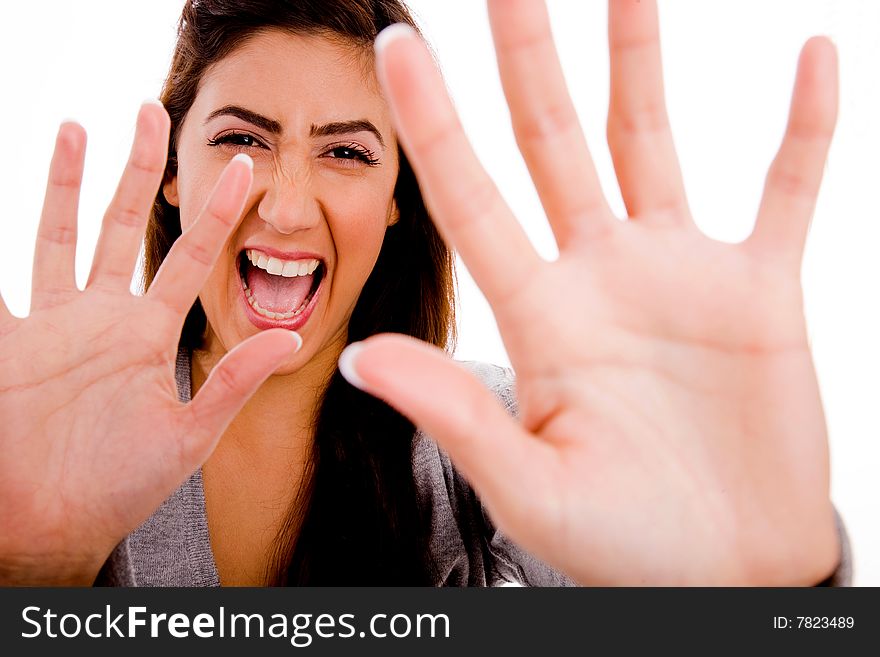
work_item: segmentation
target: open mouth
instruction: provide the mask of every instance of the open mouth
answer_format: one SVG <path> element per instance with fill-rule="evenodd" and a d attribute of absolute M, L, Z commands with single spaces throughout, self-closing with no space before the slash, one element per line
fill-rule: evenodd
<path fill-rule="evenodd" d="M 261 251 L 246 249 L 239 254 L 239 271 L 243 290 L 247 303 L 257 316 L 271 321 L 288 323 L 303 319 L 318 291 L 325 274 L 325 265 L 322 260 L 314 258 L 305 258 L 289 260 L 269 256 Z"/>

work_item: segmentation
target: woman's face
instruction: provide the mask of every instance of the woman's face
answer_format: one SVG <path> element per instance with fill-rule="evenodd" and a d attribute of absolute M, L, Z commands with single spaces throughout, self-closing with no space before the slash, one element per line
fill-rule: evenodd
<path fill-rule="evenodd" d="M 194 222 L 226 163 L 237 153 L 247 153 L 254 161 L 254 182 L 239 224 L 199 296 L 208 320 L 206 348 L 218 357 L 255 332 L 278 326 L 299 331 L 304 346 L 275 373 L 290 373 L 319 354 L 332 363 L 344 345 L 348 321 L 364 284 L 375 264 L 387 227 L 398 219 L 393 193 L 398 171 L 397 147 L 388 111 L 363 52 L 321 36 L 294 36 L 276 29 L 258 33 L 208 70 L 180 131 L 177 145 L 178 175 L 163 187 L 167 201 L 179 207 L 183 230 Z"/>

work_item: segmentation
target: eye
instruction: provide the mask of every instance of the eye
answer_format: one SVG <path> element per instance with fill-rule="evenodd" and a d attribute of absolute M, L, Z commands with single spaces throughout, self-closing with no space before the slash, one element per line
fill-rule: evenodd
<path fill-rule="evenodd" d="M 380 163 L 374 152 L 358 144 L 351 143 L 331 146 L 328 150 L 325 151 L 324 156 L 333 159 L 348 160 L 350 164 L 346 163 L 347 166 L 354 166 L 359 162 L 369 166 L 375 166 Z"/>
<path fill-rule="evenodd" d="M 220 135 L 207 141 L 209 146 L 229 146 L 235 148 L 267 148 L 264 142 L 249 133 L 232 131 Z"/>

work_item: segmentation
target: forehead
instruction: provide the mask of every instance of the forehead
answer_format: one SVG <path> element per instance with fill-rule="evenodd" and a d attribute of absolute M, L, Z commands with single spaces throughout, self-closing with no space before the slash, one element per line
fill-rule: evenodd
<path fill-rule="evenodd" d="M 298 35 L 275 29 L 257 32 L 224 58 L 211 66 L 202 78 L 193 111 L 206 114 L 223 105 L 237 104 L 280 121 L 286 127 L 293 128 L 299 124 L 351 119 L 354 115 L 372 120 L 383 132 L 390 131 L 390 116 L 375 77 L 371 51 L 334 37 L 315 35 Z"/>

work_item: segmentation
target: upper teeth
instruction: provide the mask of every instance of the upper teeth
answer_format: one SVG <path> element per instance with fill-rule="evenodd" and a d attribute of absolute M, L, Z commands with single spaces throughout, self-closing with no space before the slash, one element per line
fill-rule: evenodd
<path fill-rule="evenodd" d="M 283 260 L 273 257 L 269 257 L 262 253 L 255 250 L 246 250 L 245 253 L 247 258 L 257 267 L 267 271 L 269 274 L 280 275 L 284 277 L 291 277 L 311 275 L 319 265 L 319 261 L 315 259 L 299 260 Z"/>

